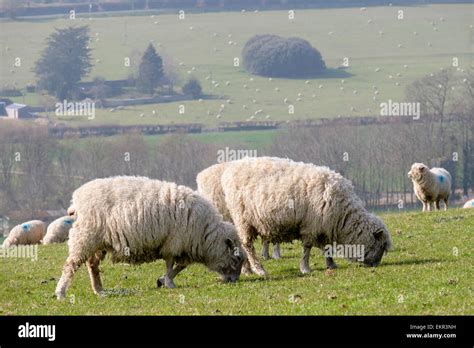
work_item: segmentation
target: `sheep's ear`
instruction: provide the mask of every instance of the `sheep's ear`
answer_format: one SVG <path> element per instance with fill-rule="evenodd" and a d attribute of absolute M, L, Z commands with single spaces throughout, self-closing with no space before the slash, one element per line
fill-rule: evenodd
<path fill-rule="evenodd" d="M 225 241 L 226 245 L 231 249 L 233 249 L 234 248 L 234 244 L 232 240 L 230 238 L 226 238 Z"/>
<path fill-rule="evenodd" d="M 384 230 L 380 229 L 381 230 L 377 230 L 375 233 L 374 231 L 374 237 L 377 239 L 383 236 Z"/>

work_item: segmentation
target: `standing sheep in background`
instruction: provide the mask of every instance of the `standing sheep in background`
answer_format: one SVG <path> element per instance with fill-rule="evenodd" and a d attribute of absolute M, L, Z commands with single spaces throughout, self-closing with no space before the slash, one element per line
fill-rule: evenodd
<path fill-rule="evenodd" d="M 86 262 L 94 292 L 100 294 L 102 290 L 102 285 L 99 272 L 99 264 L 107 252 L 111 253 L 113 262 L 124 262 L 136 264 L 162 259 L 166 261 L 167 274 L 157 280 L 157 286 L 175 287 L 173 278 L 191 263 L 198 262 L 219 273 L 225 281 L 235 282 L 239 278 L 242 264 L 245 260 L 245 254 L 241 249 L 237 233 L 233 225 L 224 221 L 210 202 L 188 187 L 142 177 L 120 177 L 92 180 L 73 192 L 72 205 L 67 211 L 76 218 L 69 235 L 69 254 L 56 289 L 58 299 L 64 298 L 74 274 L 81 264 Z"/>
<path fill-rule="evenodd" d="M 223 163 L 216 164 L 200 172 L 197 177 L 196 182 L 197 180 L 198 191 L 206 198 L 211 201 L 220 213 L 222 214 L 225 221 L 233 222 L 226 205 L 224 194 L 221 182 L 221 177 L 223 172 L 230 162 L 225 162 Z M 265 260 L 269 260 L 269 246 L 270 242 L 267 240 L 263 240 L 263 246 L 262 255 Z M 275 243 L 272 256 L 275 259 L 280 259 L 281 257 L 280 247 L 279 243 Z"/>
<path fill-rule="evenodd" d="M 463 205 L 463 208 L 474 208 L 474 199 L 472 199 L 468 201 Z"/>
<path fill-rule="evenodd" d="M 249 260 L 252 271 L 260 275 L 267 275 L 255 253 L 253 242 L 258 235 L 273 241 L 288 242 L 298 239 L 303 242 L 304 251 L 299 270 L 304 274 L 310 272 L 309 259 L 311 248 L 315 246 L 326 251 L 328 246 L 335 243 L 350 247 L 361 247 L 363 254 L 356 256 L 344 255 L 348 260 L 361 261 L 370 266 L 377 266 L 383 255 L 391 246 L 391 240 L 384 223 L 375 216 L 366 211 L 360 199 L 356 196 L 351 182 L 335 172 L 325 167 L 319 167 L 309 164 L 274 158 L 263 157 L 245 159 L 233 162 L 222 173 L 222 185 L 227 207 L 234 222 Z M 330 253 L 326 253 L 326 261 L 329 268 L 336 267 Z"/>
<path fill-rule="evenodd" d="M 52 222 L 48 226 L 46 234 L 43 239 L 43 244 L 61 243 L 65 242 L 68 238 L 70 228 L 71 228 L 74 221 L 73 217 L 68 216 L 64 216 L 57 219 Z"/>
<path fill-rule="evenodd" d="M 16 226 L 10 231 L 8 237 L 4 241 L 2 247 L 8 247 L 14 245 L 18 245 L 39 244 L 43 238 L 46 229 L 45 225 L 42 221 L 38 220 L 32 220 Z"/>
<path fill-rule="evenodd" d="M 422 202 L 423 206 L 422 212 L 431 210 L 430 204 L 434 202 L 435 210 L 440 210 L 440 201 L 443 200 L 445 205 L 445 210 L 448 210 L 448 200 L 450 195 L 452 179 L 450 173 L 446 170 L 442 168 L 430 168 L 422 163 L 414 163 L 408 173 L 408 177 L 413 181 L 414 191 L 418 199 Z"/>

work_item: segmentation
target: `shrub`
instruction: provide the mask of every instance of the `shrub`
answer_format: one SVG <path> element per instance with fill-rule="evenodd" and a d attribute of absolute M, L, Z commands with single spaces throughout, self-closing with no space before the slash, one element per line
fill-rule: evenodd
<path fill-rule="evenodd" d="M 320 74 L 326 67 L 319 51 L 312 47 L 309 42 L 303 39 L 294 37 L 285 38 L 274 35 L 257 35 L 248 40 L 242 51 L 243 60 L 245 69 L 250 73 L 264 76 L 277 77 L 301 78 L 314 76 Z"/>
<path fill-rule="evenodd" d="M 201 85 L 197 79 L 193 78 L 191 78 L 182 88 L 183 93 L 187 95 L 192 95 L 194 99 L 196 99 L 202 95 L 202 89 Z"/>

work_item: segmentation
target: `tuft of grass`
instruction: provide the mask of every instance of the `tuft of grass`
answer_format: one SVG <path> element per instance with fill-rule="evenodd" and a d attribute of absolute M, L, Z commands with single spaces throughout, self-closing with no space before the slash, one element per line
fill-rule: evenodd
<path fill-rule="evenodd" d="M 339 267 L 336 271 L 326 271 L 321 253 L 315 249 L 312 254 L 312 273 L 304 276 L 299 273 L 298 266 L 302 250 L 300 243 L 284 244 L 282 248 L 283 259 L 263 262 L 269 274 L 268 280 L 253 276 L 244 276 L 235 284 L 225 284 L 201 265 L 192 265 L 176 277 L 177 289 L 156 288 L 156 280 L 165 270 L 163 261 L 135 266 L 124 264 L 112 264 L 107 258 L 101 265 L 103 281 L 107 296 L 99 297 L 92 293 L 86 267 L 80 267 L 68 292 L 68 301 L 57 301 L 53 294 L 67 254 L 66 244 L 39 247 L 38 259 L 0 258 L 0 315 L 290 315 L 474 315 L 473 291 L 474 278 L 472 272 L 474 241 L 474 210 L 462 209 L 451 209 L 446 212 L 423 213 L 419 212 L 381 214 L 390 231 L 394 247 L 383 259 L 378 268 L 368 268 L 337 259 Z"/>

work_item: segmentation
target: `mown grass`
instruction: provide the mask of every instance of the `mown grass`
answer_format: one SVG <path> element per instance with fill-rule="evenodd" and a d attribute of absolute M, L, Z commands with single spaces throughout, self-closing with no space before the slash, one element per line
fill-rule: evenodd
<path fill-rule="evenodd" d="M 369 7 L 365 12 L 355 8 L 298 10 L 294 21 L 289 21 L 287 11 L 200 13 L 188 13 L 185 20 L 179 20 L 176 14 L 149 16 L 134 16 L 120 15 L 109 17 L 79 18 L 74 21 L 64 18 L 44 20 L 0 21 L 0 40 L 2 44 L 0 72 L 0 85 L 15 84 L 20 88 L 36 81 L 32 69 L 44 46 L 45 39 L 57 28 L 63 28 L 70 25 L 89 25 L 91 29 L 94 68 L 86 80 L 99 76 L 109 79 L 125 78 L 135 70 L 139 63 L 140 54 L 152 40 L 161 55 L 172 60 L 181 78 L 181 83 L 191 76 L 195 76 L 202 82 L 205 93 L 220 98 L 150 105 L 131 106 L 119 111 L 112 112 L 108 109 L 96 109 L 96 119 L 92 121 L 79 117 L 57 117 L 55 120 L 73 125 L 94 124 L 131 124 L 201 122 L 210 126 L 222 121 L 243 121 L 255 115 L 256 110 L 263 110 L 254 119 L 288 121 L 299 119 L 343 116 L 379 115 L 380 103 L 387 100 L 404 101 L 406 86 L 418 78 L 450 66 L 454 57 L 459 58 L 459 68 L 468 69 L 472 64 L 473 57 L 470 38 L 472 19 L 472 4 L 402 7 L 405 19 L 397 20 L 399 7 Z M 330 70 L 321 77 L 310 79 L 307 85 L 304 79 L 269 79 L 250 75 L 241 67 L 233 67 L 234 57 L 241 57 L 241 49 L 252 35 L 265 33 L 306 38 L 320 51 Z M 349 57 L 349 68 L 338 71 L 345 57 Z M 289 114 L 286 99 L 295 106 L 295 114 Z M 15 57 L 21 57 L 21 67 L 13 68 Z M 132 67 L 124 67 L 125 57 L 132 58 Z M 177 108 L 182 103 L 185 107 L 185 113 L 180 115 Z M 379 93 L 375 101 L 373 85 L 378 88 Z M 226 105 L 224 111 L 219 111 L 222 103 Z M 27 94 L 27 101 L 35 99 Z M 210 84 L 212 79 L 220 86 Z M 231 104 L 226 104 L 226 99 L 231 99 Z M 297 101 L 299 92 L 303 96 Z"/>
<path fill-rule="evenodd" d="M 382 261 L 380 267 L 368 269 L 339 259 L 339 268 L 333 272 L 326 272 L 323 258 L 318 251 L 313 251 L 311 262 L 314 271 L 306 276 L 299 275 L 298 266 L 301 249 L 299 243 L 285 244 L 282 249 L 284 259 L 267 261 L 263 263 L 271 275 L 266 280 L 253 276 L 243 276 L 239 282 L 232 285 L 221 283 L 216 274 L 208 271 L 201 265 L 193 265 L 176 278 L 177 289 L 156 289 L 156 280 L 164 271 L 164 261 L 138 266 L 111 264 L 108 259 L 101 265 L 104 284 L 109 296 L 99 297 L 92 293 L 86 268 L 81 266 L 68 292 L 68 301 L 60 302 L 55 299 L 53 293 L 67 253 L 66 245 L 40 246 L 38 260 L 2 258 L 0 262 L 0 315 L 7 315 L 251 315 L 445 315 L 474 314 L 473 291 L 474 278 L 472 272 L 474 239 L 474 210 L 451 209 L 447 212 L 433 212 L 428 214 L 419 212 L 382 214 L 391 233 L 395 248 Z"/>

